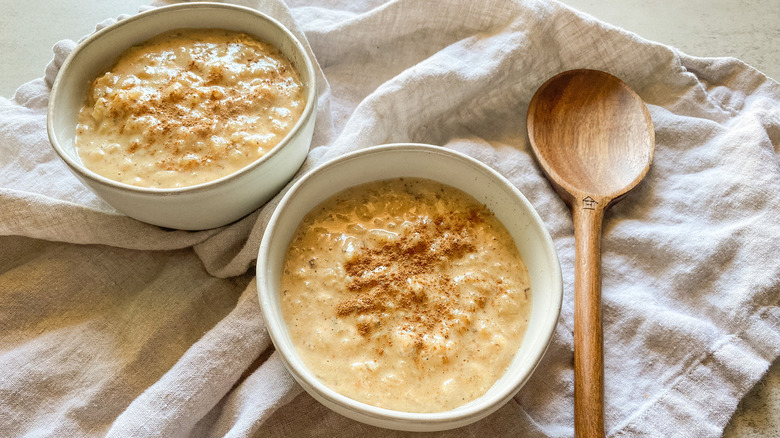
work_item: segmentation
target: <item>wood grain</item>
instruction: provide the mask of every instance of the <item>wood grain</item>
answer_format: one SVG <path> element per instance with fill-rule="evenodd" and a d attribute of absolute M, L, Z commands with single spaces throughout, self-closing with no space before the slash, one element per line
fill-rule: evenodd
<path fill-rule="evenodd" d="M 652 161 L 654 149 L 654 129 L 648 110 L 638 95 L 619 79 L 604 72 L 589 70 L 572 70 L 557 75 L 541 86 L 530 102 L 527 119 L 529 137 L 533 151 L 546 176 L 561 197 L 571 208 L 575 231 L 574 356 L 575 387 L 574 398 L 575 436 L 580 437 L 604 437 L 603 405 L 604 399 L 603 344 L 601 309 L 601 231 L 605 210 L 623 197 L 645 177 Z"/>

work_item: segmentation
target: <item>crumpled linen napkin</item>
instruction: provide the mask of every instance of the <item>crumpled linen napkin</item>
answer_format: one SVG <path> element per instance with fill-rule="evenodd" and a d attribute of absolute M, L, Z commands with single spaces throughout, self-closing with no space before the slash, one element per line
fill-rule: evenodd
<path fill-rule="evenodd" d="M 382 143 L 411 141 L 435 144 L 471 155 L 502 173 L 523 192 L 539 212 L 554 239 L 562 265 L 565 297 L 560 322 L 544 360 L 517 396 L 495 414 L 471 426 L 439 434 L 443 436 L 572 436 L 573 430 L 572 312 L 574 241 L 570 214 L 535 166 L 525 132 L 525 112 L 533 92 L 550 76 L 573 67 L 606 70 L 627 82 L 646 101 L 656 127 L 656 158 L 644 183 L 607 213 L 602 240 L 607 432 L 609 436 L 719 436 L 737 404 L 780 352 L 780 245 L 780 85 L 738 60 L 694 58 L 592 19 L 553 1 L 362 2 L 295 0 L 286 5 L 274 0 L 247 0 L 242 3 L 272 14 L 301 38 L 316 57 L 322 78 L 313 148 L 299 175 L 342 153 Z M 0 99 L 0 371 L 0 436 L 396 436 L 400 433 L 365 426 L 327 410 L 299 389 L 274 352 L 259 312 L 253 270 L 258 244 L 278 197 L 239 222 L 220 229 L 197 232 L 164 230 L 123 217 L 81 185 L 51 151 L 45 131 L 45 113 L 50 83 L 75 42 L 59 42 L 45 77 L 21 86 L 13 100 Z"/>

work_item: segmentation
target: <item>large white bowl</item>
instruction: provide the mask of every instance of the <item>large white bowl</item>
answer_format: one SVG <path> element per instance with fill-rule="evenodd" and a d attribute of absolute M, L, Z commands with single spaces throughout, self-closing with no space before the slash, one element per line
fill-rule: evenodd
<path fill-rule="evenodd" d="M 302 164 L 308 152 L 314 127 L 317 95 L 314 65 L 303 46 L 291 32 L 274 19 L 255 10 L 238 6 L 214 3 L 186 3 L 150 10 L 126 19 L 95 33 L 79 44 L 64 62 L 53 85 L 48 108 L 47 129 L 52 146 L 79 180 L 119 211 L 144 222 L 166 227 L 191 230 L 212 228 L 230 223 L 250 213 L 278 192 L 292 177 Z M 303 85 L 306 104 L 301 117 L 289 134 L 267 154 L 239 171 L 214 181 L 187 187 L 162 189 L 137 187 L 112 180 L 95 173 L 83 165 L 73 144 L 79 111 L 84 104 L 89 83 L 113 64 L 118 56 L 127 48 L 145 41 L 163 32 L 180 28 L 214 28 L 245 32 L 278 48 L 293 64 Z"/>
<path fill-rule="evenodd" d="M 376 426 L 401 430 L 432 431 L 459 427 L 481 419 L 497 409 L 514 396 L 528 379 L 546 351 L 558 320 L 562 301 L 562 282 L 559 261 L 552 241 L 542 221 L 528 200 L 508 181 L 492 169 L 462 154 L 435 146 L 412 144 L 394 144 L 369 148 L 337 158 L 317 168 L 296 182 L 284 197 L 271 218 L 260 246 L 257 267 L 257 283 L 260 302 L 268 331 L 276 348 L 291 373 L 307 392 L 326 406 L 347 417 Z M 380 408 L 356 401 L 333 391 L 320 382 L 306 367 L 298 355 L 290 337 L 280 307 L 280 279 L 286 250 L 299 223 L 310 210 L 329 197 L 345 189 L 359 184 L 398 177 L 418 177 L 431 179 L 460 189 L 486 205 L 505 226 L 513 238 L 530 274 L 532 294 L 532 310 L 523 342 L 506 372 L 483 396 L 463 406 L 442 413 L 409 413 Z"/>

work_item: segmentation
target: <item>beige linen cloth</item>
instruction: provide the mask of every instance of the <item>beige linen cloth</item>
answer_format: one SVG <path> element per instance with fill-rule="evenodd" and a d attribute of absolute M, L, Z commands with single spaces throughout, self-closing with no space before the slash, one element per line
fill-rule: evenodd
<path fill-rule="evenodd" d="M 697 59 L 597 21 L 552 1 L 411 1 L 293 0 L 288 5 L 273 1 L 243 1 L 274 16 L 292 29 L 318 59 L 322 82 L 313 147 L 301 173 L 348 151 L 389 142 L 425 142 L 464 152 L 493 167 L 516 185 L 539 211 L 556 244 L 562 265 L 565 298 L 560 322 L 548 352 L 532 378 L 508 404 L 485 420 L 442 436 L 573 436 L 572 310 L 574 241 L 570 214 L 535 166 L 526 135 L 525 114 L 532 93 L 550 76 L 570 68 L 601 68 L 625 80 L 647 103 L 656 128 L 657 149 L 652 169 L 637 190 L 607 213 L 603 238 L 603 301 L 605 321 L 606 423 L 609 436 L 718 437 L 741 399 L 780 352 L 780 85 L 736 59 Z M 277 199 L 240 221 L 220 229 L 198 232 L 167 231 L 122 216 L 80 184 L 51 150 L 44 126 L 50 84 L 75 42 L 63 41 L 54 46 L 55 56 L 44 77 L 21 86 L 13 99 L 0 101 L 0 436 L 197 436 L 396 436 L 400 433 L 365 426 L 329 411 L 300 390 L 274 353 L 259 310 L 254 278 L 255 253 Z"/>

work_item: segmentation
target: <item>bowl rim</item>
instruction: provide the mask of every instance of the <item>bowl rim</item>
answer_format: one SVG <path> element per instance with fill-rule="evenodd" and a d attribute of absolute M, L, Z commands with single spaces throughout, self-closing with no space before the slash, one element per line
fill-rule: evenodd
<path fill-rule="evenodd" d="M 560 317 L 563 297 L 563 284 L 560 263 L 554 243 L 543 221 L 533 206 L 515 186 L 491 167 L 467 155 L 451 149 L 419 143 L 391 143 L 360 149 L 332 159 L 310 171 L 293 184 L 276 207 L 266 227 L 259 249 L 256 270 L 259 301 L 266 328 L 283 362 L 292 375 L 308 392 L 311 387 L 318 396 L 342 409 L 363 417 L 410 426 L 421 425 L 458 427 L 483 418 L 498 409 L 528 381 L 548 349 Z M 447 411 L 428 413 L 406 412 L 382 408 L 352 399 L 333 390 L 317 379 L 300 360 L 291 362 L 288 357 L 297 353 L 279 347 L 285 323 L 282 314 L 273 311 L 269 295 L 274 292 L 262 272 L 270 257 L 270 248 L 276 226 L 287 207 L 304 185 L 318 174 L 352 160 L 359 159 L 365 155 L 399 150 L 425 152 L 434 152 L 440 155 L 448 155 L 453 159 L 465 161 L 494 179 L 511 192 L 533 219 L 533 223 L 540 228 L 546 255 L 554 269 L 549 274 L 552 278 L 552 310 L 556 314 L 548 319 L 542 335 L 542 348 L 532 353 L 533 365 L 526 373 L 511 379 L 511 383 L 488 398 L 483 395 L 466 404 Z M 351 187 L 362 183 L 354 183 Z"/>
<path fill-rule="evenodd" d="M 318 81 L 313 59 L 299 39 L 285 26 L 269 15 L 252 8 L 233 4 L 210 2 L 193 2 L 162 6 L 141 12 L 112 24 L 89 35 L 77 44 L 62 64 L 52 85 L 47 110 L 47 131 L 50 143 L 58 155 L 77 175 L 102 185 L 139 194 L 156 195 L 165 195 L 203 192 L 237 179 L 259 167 L 279 153 L 303 128 L 314 113 L 317 102 L 318 88 Z M 301 53 L 305 69 L 310 79 L 306 95 L 307 102 L 301 115 L 293 127 L 282 140 L 267 153 L 251 163 L 234 172 L 214 180 L 188 186 L 167 188 L 142 187 L 116 181 L 98 174 L 72 158 L 60 144 L 54 126 L 54 122 L 61 85 L 71 66 L 86 48 L 105 35 L 143 20 L 152 15 L 194 9 L 229 9 L 252 15 L 268 22 L 293 42 L 296 50 Z M 162 30 L 149 36 L 146 40 L 166 31 Z M 170 30 L 177 29 L 171 26 Z"/>

